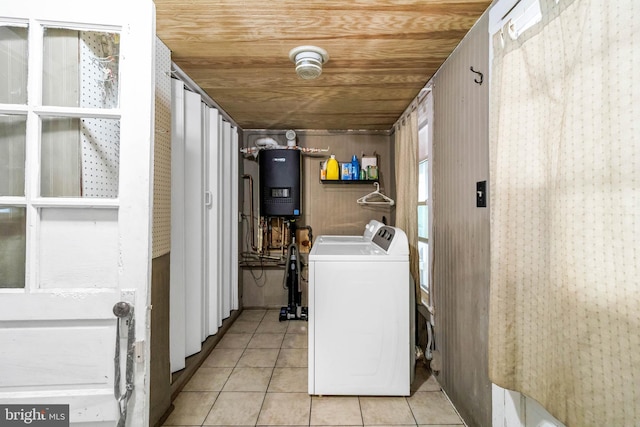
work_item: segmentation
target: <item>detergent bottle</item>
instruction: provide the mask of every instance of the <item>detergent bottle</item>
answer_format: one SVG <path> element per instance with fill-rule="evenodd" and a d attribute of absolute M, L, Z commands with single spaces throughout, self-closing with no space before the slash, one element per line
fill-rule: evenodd
<path fill-rule="evenodd" d="M 356 155 L 354 154 L 352 158 L 351 165 L 351 175 L 352 173 L 351 179 L 353 180 L 357 180 L 361 177 L 359 177 L 360 173 L 360 168 L 358 160 Z"/>
<path fill-rule="evenodd" d="M 326 179 L 329 180 L 337 180 L 339 179 L 340 169 L 338 162 L 336 159 L 334 154 L 332 154 L 330 158 L 330 159 L 327 160 L 326 167 L 327 171 L 326 172 Z"/>

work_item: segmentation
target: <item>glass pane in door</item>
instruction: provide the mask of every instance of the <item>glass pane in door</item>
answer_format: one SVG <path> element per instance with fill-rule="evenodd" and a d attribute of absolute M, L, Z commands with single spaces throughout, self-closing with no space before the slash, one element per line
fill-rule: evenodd
<path fill-rule="evenodd" d="M 46 197 L 69 197 L 118 198 L 120 130 L 120 121 L 115 119 L 89 118 L 64 118 L 54 117 L 42 119 L 41 160 L 41 172 L 40 195 Z"/>
<path fill-rule="evenodd" d="M 87 31 L 80 31 L 57 28 L 44 28 L 43 73 L 43 105 L 90 108 L 117 108 L 119 103 L 119 48 L 120 38 L 118 33 Z"/>
<path fill-rule="evenodd" d="M 24 288 L 25 284 L 26 231 L 26 210 L 24 207 L 0 206 L 0 288 Z"/>
<path fill-rule="evenodd" d="M 26 104 L 27 100 L 27 59 L 28 55 L 27 32 L 27 27 L 0 26 L 0 103 L 11 104 Z"/>
<path fill-rule="evenodd" d="M 26 116 L 0 115 L 0 196 L 24 196 L 25 186 L 25 149 L 26 127 Z"/>

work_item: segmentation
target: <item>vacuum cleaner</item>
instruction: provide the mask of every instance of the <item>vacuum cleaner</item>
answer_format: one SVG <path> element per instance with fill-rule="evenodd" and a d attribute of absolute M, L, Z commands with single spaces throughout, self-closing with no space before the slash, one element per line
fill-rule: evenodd
<path fill-rule="evenodd" d="M 295 223 L 292 221 L 290 225 L 291 229 L 292 243 L 288 246 L 287 253 L 287 265 L 285 269 L 284 281 L 284 285 L 288 290 L 288 305 L 280 309 L 279 321 L 290 320 L 308 320 L 308 307 L 302 307 L 302 292 L 300 286 L 300 276 L 301 266 L 299 252 L 295 237 Z"/>

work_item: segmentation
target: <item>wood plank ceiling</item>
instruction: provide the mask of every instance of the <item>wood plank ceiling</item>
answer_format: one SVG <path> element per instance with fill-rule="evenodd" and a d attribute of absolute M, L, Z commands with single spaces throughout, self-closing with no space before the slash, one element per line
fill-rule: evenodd
<path fill-rule="evenodd" d="M 488 6 L 491 0 L 161 0 L 155 0 L 157 11 L 157 35 L 171 48 L 173 61 L 201 87 L 242 129 L 303 129 L 388 131 Z M 288 55 L 291 49 L 301 45 L 315 45 L 327 50 L 330 58 L 323 68 L 322 76 L 314 80 L 304 80 L 298 77 Z"/>

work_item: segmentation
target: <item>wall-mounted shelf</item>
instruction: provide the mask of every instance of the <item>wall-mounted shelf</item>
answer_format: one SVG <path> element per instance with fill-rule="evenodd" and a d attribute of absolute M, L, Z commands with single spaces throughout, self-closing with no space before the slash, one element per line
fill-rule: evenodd
<path fill-rule="evenodd" d="M 369 184 L 379 182 L 380 179 L 379 172 L 376 168 L 375 179 L 362 179 L 364 180 L 356 179 L 351 180 L 347 179 L 343 180 L 343 179 L 334 180 L 322 179 L 322 166 L 324 162 L 320 162 L 319 165 L 320 166 L 319 181 L 323 184 L 327 183 L 334 184 Z"/>
<path fill-rule="evenodd" d="M 322 180 L 321 178 L 320 182 L 323 184 L 369 184 L 374 183 L 380 181 L 378 179 L 374 180 L 368 180 L 370 179 L 364 180 Z"/>

